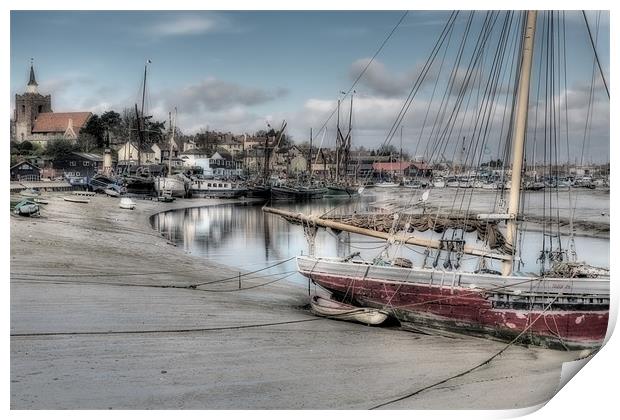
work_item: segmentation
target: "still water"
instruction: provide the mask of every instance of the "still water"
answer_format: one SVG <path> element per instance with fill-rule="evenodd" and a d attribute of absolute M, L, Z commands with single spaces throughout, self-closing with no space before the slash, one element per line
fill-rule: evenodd
<path fill-rule="evenodd" d="M 151 221 L 153 227 L 188 253 L 236 268 L 243 272 L 262 268 L 300 254 L 308 254 L 309 247 L 301 226 L 291 224 L 277 216 L 263 213 L 261 204 L 241 203 L 167 211 L 154 216 Z M 398 256 L 410 259 L 417 266 L 422 266 L 425 257 L 424 249 L 411 246 L 394 245 L 386 248 L 385 241 L 344 232 L 336 236 L 335 232 L 318 229 L 315 242 L 315 253 L 320 256 L 337 256 L 344 257 L 359 252 L 363 259 L 371 260 L 380 256 L 392 258 Z M 411 199 L 411 190 L 381 191 L 375 188 L 354 199 L 340 198 L 317 200 L 305 203 L 276 203 L 274 207 L 318 215 L 328 212 L 332 214 L 349 214 L 355 211 L 364 212 L 377 203 L 389 203 L 395 199 Z M 599 267 L 609 267 L 609 239 L 578 236 L 575 240 L 578 259 Z M 526 231 L 523 239 L 522 256 L 524 272 L 536 272 L 538 268 L 537 259 L 542 239 L 540 232 Z M 296 270 L 294 259 L 263 273 L 281 273 Z M 475 269 L 479 262 L 479 258 L 465 255 L 460 262 L 464 269 Z M 434 232 L 425 232 L 420 235 L 439 239 L 441 235 Z M 442 267 L 447 252 L 443 251 L 438 260 L 438 268 Z M 425 258 L 430 266 L 437 256 L 433 253 Z M 528 200 L 537 201 L 537 197 L 533 195 Z M 296 275 L 295 280 L 301 281 L 303 277 Z M 500 268 L 497 264 L 490 263 L 493 268 Z M 476 199 L 478 205 L 485 199 Z M 600 215 L 601 211 L 588 210 Z M 442 199 L 452 200 L 449 196 Z"/>

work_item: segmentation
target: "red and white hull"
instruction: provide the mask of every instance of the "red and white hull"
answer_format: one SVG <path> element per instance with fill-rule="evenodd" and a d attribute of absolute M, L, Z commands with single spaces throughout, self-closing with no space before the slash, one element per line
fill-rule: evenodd
<path fill-rule="evenodd" d="M 510 340 L 519 337 L 518 342 L 562 349 L 590 349 L 602 346 L 607 329 L 609 312 L 609 278 L 581 279 L 504 276 L 428 269 L 412 269 L 390 266 L 376 266 L 365 263 L 349 262 L 333 259 L 301 256 L 297 259 L 299 272 L 339 297 L 351 298 L 361 305 L 386 310 L 402 322 L 403 326 L 421 330 L 440 330 Z"/>

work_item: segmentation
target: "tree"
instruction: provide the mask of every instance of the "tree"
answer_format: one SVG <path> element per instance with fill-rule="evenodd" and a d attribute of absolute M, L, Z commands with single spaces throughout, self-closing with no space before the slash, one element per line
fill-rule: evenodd
<path fill-rule="evenodd" d="M 86 152 L 88 153 L 93 151 L 98 148 L 100 148 L 99 141 L 96 137 L 91 134 L 87 133 L 81 133 L 77 140 L 75 145 L 76 149 L 82 152 Z"/>
<path fill-rule="evenodd" d="M 13 155 L 18 154 L 20 153 L 20 149 L 19 145 L 20 144 L 15 141 L 10 141 L 10 154 Z"/>
<path fill-rule="evenodd" d="M 115 139 L 122 137 L 122 119 L 120 114 L 112 110 L 103 113 L 99 119 L 100 119 L 101 124 L 105 131 L 105 139 L 107 143 L 107 136 L 111 136 L 109 137 Z"/>
<path fill-rule="evenodd" d="M 96 147 L 101 148 L 104 146 L 104 142 L 105 128 L 101 120 L 97 114 L 93 114 L 91 118 L 88 121 L 85 127 L 80 130 L 80 136 L 86 135 L 90 135 L 95 141 Z"/>
<path fill-rule="evenodd" d="M 376 155 L 381 156 L 387 156 L 392 155 L 394 156 L 399 154 L 399 152 L 394 145 L 383 145 L 377 150 Z"/>
<path fill-rule="evenodd" d="M 77 146 L 70 141 L 65 139 L 58 139 L 49 141 L 46 150 L 46 154 L 53 160 L 57 159 L 77 150 Z"/>
<path fill-rule="evenodd" d="M 144 128 L 148 134 L 145 137 L 145 141 L 149 144 L 154 144 L 163 141 L 166 137 L 166 131 L 165 122 L 159 121 L 152 121 L 150 116 L 145 118 L 145 124 Z"/>
<path fill-rule="evenodd" d="M 28 154 L 32 151 L 34 150 L 34 145 L 29 141 L 24 141 L 22 142 L 17 144 L 16 147 L 18 152 L 22 154 Z"/>

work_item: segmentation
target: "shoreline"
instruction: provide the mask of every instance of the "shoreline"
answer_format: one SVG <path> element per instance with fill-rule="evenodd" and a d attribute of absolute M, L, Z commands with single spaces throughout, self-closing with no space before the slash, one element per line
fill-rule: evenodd
<path fill-rule="evenodd" d="M 366 409 L 454 375 L 486 359 L 506 343 L 474 338 L 415 334 L 395 327 L 379 328 L 315 317 L 306 309 L 308 288 L 284 280 L 256 288 L 274 277 L 242 278 L 244 290 L 236 290 L 237 280 L 209 285 L 207 290 L 185 288 L 190 284 L 236 276 L 239 270 L 187 253 L 182 246 L 173 246 L 150 225 L 150 216 L 168 210 L 234 203 L 230 200 L 196 199 L 162 203 L 138 199 L 136 211 L 118 209 L 118 200 L 97 195 L 89 204 L 67 203 L 61 193 L 52 195 L 40 218 L 11 217 L 11 409 L 161 409 L 182 408 L 205 409 L 303 409 Z M 561 362 L 576 359 L 576 353 L 514 346 L 490 365 L 408 399 L 386 406 L 393 409 L 436 408 L 519 408 L 540 404 L 553 396 L 559 383 Z"/>

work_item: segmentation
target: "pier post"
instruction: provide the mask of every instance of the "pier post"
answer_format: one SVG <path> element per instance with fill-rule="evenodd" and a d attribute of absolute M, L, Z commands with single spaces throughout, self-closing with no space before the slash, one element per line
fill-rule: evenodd
<path fill-rule="evenodd" d="M 242 273 L 238 272 L 238 288 L 241 289 L 241 274 Z"/>

